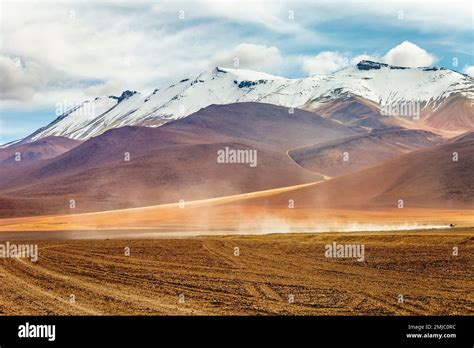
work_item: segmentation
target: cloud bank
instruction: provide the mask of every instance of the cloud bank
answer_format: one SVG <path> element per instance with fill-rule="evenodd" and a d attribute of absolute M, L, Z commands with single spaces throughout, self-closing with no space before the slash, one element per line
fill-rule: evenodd
<path fill-rule="evenodd" d="M 65 1 L 54 3 L 41 1 L 27 2 L 2 2 L 2 53 L 0 57 L 0 105 L 17 108 L 53 105 L 62 99 L 85 100 L 101 95 L 119 94 L 123 89 L 133 89 L 147 92 L 182 78 L 193 76 L 215 65 L 235 67 L 235 57 L 239 60 L 238 68 L 254 69 L 289 77 L 298 77 L 307 74 L 327 74 L 363 59 L 382 60 L 394 65 L 421 66 L 430 65 L 436 60 L 435 54 L 427 51 L 422 41 L 400 39 L 397 45 L 378 54 L 380 43 L 385 41 L 384 34 L 378 34 L 381 28 L 432 34 L 435 39 L 450 45 L 450 40 L 443 37 L 449 30 L 449 39 L 455 34 L 468 39 L 456 43 L 455 49 L 470 52 L 472 20 L 469 6 L 457 3 L 447 6 L 438 3 L 400 4 L 389 3 L 379 6 L 374 1 L 340 3 L 322 2 L 283 2 L 279 1 L 223 2 L 202 1 L 192 2 L 87 2 Z M 336 25 L 344 30 L 336 34 L 327 25 Z M 472 62 L 461 61 L 462 65 L 472 66 Z M 361 54 L 361 46 L 369 53 Z"/>
<path fill-rule="evenodd" d="M 383 61 L 391 65 L 403 66 L 408 67 L 424 67 L 433 65 L 436 60 L 435 56 L 429 53 L 415 44 L 408 41 L 405 41 L 388 51 L 386 55 L 383 57 Z"/>
<path fill-rule="evenodd" d="M 333 51 L 328 51 L 322 52 L 312 57 L 305 58 L 303 62 L 304 71 L 310 75 L 322 75 L 331 73 L 342 69 L 350 65 L 354 65 L 363 60 L 369 60 L 387 63 L 391 65 L 409 67 L 421 67 L 432 66 L 436 61 L 435 55 L 428 52 L 424 49 L 409 41 L 405 41 L 390 49 L 386 54 L 381 57 L 376 54 L 371 55 L 365 54 L 353 56 Z"/>

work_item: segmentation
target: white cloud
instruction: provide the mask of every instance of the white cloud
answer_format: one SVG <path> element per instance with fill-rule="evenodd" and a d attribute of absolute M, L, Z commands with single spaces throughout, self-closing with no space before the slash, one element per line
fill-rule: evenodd
<path fill-rule="evenodd" d="M 312 57 L 306 57 L 303 61 L 303 70 L 310 75 L 329 74 L 344 68 L 350 65 L 354 65 L 363 60 L 368 60 L 382 62 L 392 65 L 410 67 L 417 67 L 432 66 L 436 59 L 434 55 L 414 44 L 408 41 L 405 41 L 391 49 L 382 57 L 376 54 L 368 54 L 366 53 L 354 56 L 332 51 L 324 51 Z"/>
<path fill-rule="evenodd" d="M 431 66 L 436 60 L 435 56 L 429 53 L 425 50 L 414 44 L 408 41 L 404 41 L 404 42 L 389 50 L 383 58 L 384 62 L 392 65 L 408 67 L 420 67 Z"/>
<path fill-rule="evenodd" d="M 381 61 L 379 57 L 372 55 L 366 53 L 352 57 L 350 55 L 344 54 L 338 52 L 330 51 L 324 51 L 313 57 L 308 57 L 303 60 L 303 70 L 310 75 L 324 75 L 329 74 L 342 69 L 350 65 L 354 65 L 358 63 L 363 60 Z"/>
<path fill-rule="evenodd" d="M 472 77 L 474 77 L 474 66 L 470 65 L 466 65 L 463 70 L 464 73 Z"/>
<path fill-rule="evenodd" d="M 229 21 L 236 23 L 243 23 L 256 25 L 260 27 L 268 29 L 275 32 L 287 33 L 294 32 L 301 32 L 303 29 L 297 21 L 289 21 L 287 11 L 285 11 L 285 4 L 275 1 L 269 1 L 265 0 L 261 1 L 252 0 L 248 1 L 230 1 L 226 0 L 214 1 L 205 0 L 197 1 L 194 5 L 190 2 L 190 7 L 186 4 L 191 16 L 206 18 L 210 17 L 220 19 L 224 18 Z"/>
<path fill-rule="evenodd" d="M 279 49 L 274 46 L 269 46 L 246 43 L 241 43 L 229 52 L 220 53 L 212 59 L 211 66 L 219 66 L 231 68 L 239 68 L 260 70 L 264 70 L 281 63 L 282 57 Z"/>
<path fill-rule="evenodd" d="M 0 55 L 0 79 L 1 83 L 0 92 L 0 99 L 4 100 L 21 101 L 25 101 L 31 98 L 35 92 L 35 88 L 41 86 L 43 79 L 42 73 L 37 64 L 30 62 L 26 65 L 18 58 L 13 58 L 2 55 Z"/>
<path fill-rule="evenodd" d="M 369 54 L 356 57 L 340 52 L 351 48 L 353 44 L 374 47 L 372 36 L 362 37 L 355 44 L 349 35 L 335 36 L 320 26 L 334 20 L 342 22 L 345 18 L 351 26 L 371 19 L 371 25 L 377 26 L 383 23 L 390 27 L 419 28 L 425 32 L 465 31 L 472 28 L 469 6 L 461 4 L 413 5 L 406 2 L 377 6 L 370 2 L 349 1 L 341 7 L 339 3 L 319 2 L 242 1 L 158 2 L 89 2 L 65 1 L 53 3 L 43 1 L 25 2 L 2 1 L 2 58 L 0 62 L 1 85 L 0 102 L 17 103 L 19 108 L 29 104 L 50 104 L 66 95 L 77 95 L 76 99 L 89 96 L 94 98 L 94 93 L 117 94 L 124 89 L 133 89 L 146 92 L 181 78 L 194 76 L 211 65 L 233 66 L 233 57 L 240 58 L 240 67 L 266 71 L 275 74 L 297 76 L 301 67 L 310 74 L 330 73 L 362 59 L 382 60 Z M 314 57 L 302 56 L 309 44 L 316 48 L 323 46 L 333 48 Z M 389 53 L 387 59 L 399 60 L 408 53 Z M 20 68 L 12 66 L 11 60 L 18 57 L 23 61 Z M 399 8 L 405 12 L 403 22 L 396 18 Z M 180 20 L 177 13 L 181 9 L 185 11 L 185 20 Z M 420 49 L 412 55 L 421 60 Z M 464 45 L 455 41 L 458 48 Z"/>
<path fill-rule="evenodd" d="M 349 65 L 349 59 L 337 52 L 329 51 L 323 51 L 315 56 L 306 59 L 303 63 L 303 67 L 304 71 L 311 75 L 322 75 L 329 74 L 333 72 L 341 69 Z"/>
<path fill-rule="evenodd" d="M 16 101 L 18 108 L 24 108 L 26 103 L 33 105 L 53 105 L 64 97 L 76 95 L 74 100 L 105 94 L 118 94 L 125 89 L 133 89 L 146 93 L 182 78 L 194 76 L 213 65 L 233 66 L 233 58 L 239 57 L 241 68 L 268 70 L 284 66 L 280 51 L 276 45 L 262 45 L 257 41 L 268 42 L 260 37 L 268 30 L 302 35 L 306 32 L 300 27 L 300 23 L 281 16 L 281 5 L 270 5 L 262 2 L 255 7 L 250 3 L 244 6 L 250 11 L 244 15 L 242 6 L 233 4 L 197 3 L 163 3 L 157 4 L 140 2 L 139 6 L 126 2 L 93 2 L 89 3 L 69 2 L 51 4 L 39 1 L 35 2 L 8 2 L 3 5 L 2 27 L 3 41 L 2 53 L 9 57 L 20 57 L 28 71 L 13 68 L 7 61 L 0 61 L 2 76 L 1 104 L 13 107 Z M 262 32 L 257 33 L 253 43 L 247 43 L 248 33 L 241 31 L 250 25 L 261 26 Z M 179 19 L 180 9 L 185 10 L 185 20 Z"/>
<path fill-rule="evenodd" d="M 134 89 L 146 93 L 171 81 L 197 73 L 207 68 L 211 57 L 222 48 L 225 35 L 215 40 L 218 28 L 215 23 L 201 21 L 197 23 L 181 21 L 173 6 L 165 6 L 154 12 L 152 4 L 142 3 L 138 6 L 127 3 L 75 3 L 8 2 L 3 4 L 2 29 L 2 51 L 4 55 L 0 61 L 0 74 L 2 85 L 0 100 L 3 105 L 13 106 L 16 100 L 19 108 L 23 108 L 26 101 L 33 105 L 53 105 L 67 95 L 77 93 L 75 99 L 81 98 L 93 93 L 117 94 L 126 89 Z M 10 57 L 20 58 L 24 66 L 18 69 Z"/>

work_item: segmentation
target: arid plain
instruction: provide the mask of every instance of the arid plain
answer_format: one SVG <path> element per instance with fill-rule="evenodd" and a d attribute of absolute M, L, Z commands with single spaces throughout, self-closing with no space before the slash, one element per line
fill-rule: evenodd
<path fill-rule="evenodd" d="M 0 313 L 10 315 L 100 315 L 293 315 L 472 315 L 474 311 L 473 278 L 474 240 L 472 227 L 433 231 L 347 233 L 292 234 L 125 240 L 60 240 L 39 242 L 39 259 L 36 263 L 23 259 L 0 259 Z M 339 243 L 363 243 L 366 253 L 364 262 L 348 259 L 332 259 L 324 257 L 324 244 Z M 453 247 L 459 247 L 459 256 L 453 256 Z M 130 256 L 124 254 L 124 248 L 129 248 Z"/>
<path fill-rule="evenodd" d="M 469 210 L 396 209 L 384 211 L 318 210 L 278 208 L 276 203 L 257 210 L 256 205 L 261 199 L 278 202 L 276 197 L 319 184 L 305 184 L 290 188 L 191 202 L 183 207 L 176 204 L 116 211 L 59 216 L 3 219 L 0 226 L 0 238 L 24 244 L 39 243 L 39 257 L 37 262 L 18 258 L 0 260 L 0 311 L 8 315 L 31 314 L 42 315 L 61 314 L 86 315 L 90 314 L 201 315 L 451 315 L 474 313 L 474 227 L 474 217 Z M 364 262 L 346 258 L 329 258 L 325 256 L 325 245 L 336 244 L 365 245 Z"/>

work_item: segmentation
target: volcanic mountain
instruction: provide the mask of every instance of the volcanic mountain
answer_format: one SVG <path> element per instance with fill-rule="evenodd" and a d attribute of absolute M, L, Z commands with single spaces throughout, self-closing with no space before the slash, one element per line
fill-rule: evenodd
<path fill-rule="evenodd" d="M 408 122 L 412 128 L 430 127 L 435 130 L 445 127 L 450 131 L 458 134 L 473 128 L 472 109 L 472 101 L 474 97 L 474 79 L 465 75 L 445 68 L 406 68 L 362 60 L 359 64 L 346 68 L 327 76 L 317 76 L 295 79 L 289 79 L 258 72 L 241 69 L 216 68 L 204 72 L 193 78 L 183 79 L 165 88 L 156 89 L 150 94 L 145 95 L 134 91 L 125 91 L 119 96 L 103 96 L 83 103 L 69 110 L 48 125 L 19 141 L 28 142 L 53 135 L 85 140 L 111 129 L 128 125 L 157 126 L 189 115 L 212 104 L 227 104 L 239 102 L 259 102 L 290 107 L 316 110 L 336 101 L 344 102 L 355 97 L 364 104 L 373 107 L 375 113 L 355 105 L 344 105 L 352 109 L 355 118 L 351 120 L 342 114 L 334 116 L 335 119 L 344 118 L 341 122 L 354 124 L 361 127 L 380 128 L 388 119 L 393 124 Z M 421 109 L 421 119 L 416 121 L 402 117 L 386 117 L 381 123 L 376 113 L 382 108 L 407 102 L 414 103 Z"/>
<path fill-rule="evenodd" d="M 69 202 L 73 198 L 77 203 L 75 212 L 113 209 L 173 202 L 249 192 L 322 180 L 321 176 L 304 169 L 288 157 L 287 152 L 290 148 L 334 140 L 358 134 L 348 127 L 306 111 L 259 103 L 237 103 L 229 105 L 212 105 L 184 119 L 177 120 L 157 128 L 129 126 L 110 130 L 85 142 L 71 150 L 54 158 L 33 163 L 20 169 L 15 167 L 0 169 L 0 212 L 3 216 L 69 212 Z M 226 149 L 257 151 L 257 165 L 253 168 L 248 163 L 224 164 L 217 162 L 217 151 Z"/>

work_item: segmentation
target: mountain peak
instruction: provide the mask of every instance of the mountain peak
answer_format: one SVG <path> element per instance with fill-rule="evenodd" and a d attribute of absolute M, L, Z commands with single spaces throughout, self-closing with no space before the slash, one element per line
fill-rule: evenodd
<path fill-rule="evenodd" d="M 285 78 L 262 72 L 247 69 L 237 68 L 239 67 L 233 68 L 215 67 L 212 72 L 223 75 L 228 73 L 239 80 L 274 80 L 285 79 Z"/>
<path fill-rule="evenodd" d="M 379 69 L 382 67 L 388 67 L 388 64 L 378 62 L 367 60 L 362 60 L 357 64 L 357 68 L 360 70 L 366 70 Z"/>
<path fill-rule="evenodd" d="M 117 103 L 119 103 L 124 100 L 129 98 L 134 95 L 138 93 L 139 92 L 135 91 L 126 90 L 122 92 L 122 93 L 119 97 L 115 96 L 109 96 L 109 98 L 116 99 L 117 101 Z"/>
<path fill-rule="evenodd" d="M 367 60 L 362 60 L 357 64 L 357 68 L 360 70 L 371 70 L 375 69 L 377 70 L 382 68 L 399 69 L 411 69 L 408 67 L 396 66 L 387 64 L 385 63 L 378 62 Z"/>
<path fill-rule="evenodd" d="M 214 71 L 217 73 L 222 73 L 226 74 L 227 72 L 225 69 L 217 66 L 214 68 Z"/>
<path fill-rule="evenodd" d="M 438 67 L 432 66 L 413 68 L 414 67 L 398 66 L 392 65 L 385 63 L 368 60 L 362 60 L 355 66 L 360 70 L 378 70 L 382 68 L 398 69 L 402 70 L 409 69 L 420 69 L 423 71 L 449 71 L 460 74 L 466 76 L 467 75 L 454 70 L 442 67 Z"/>

